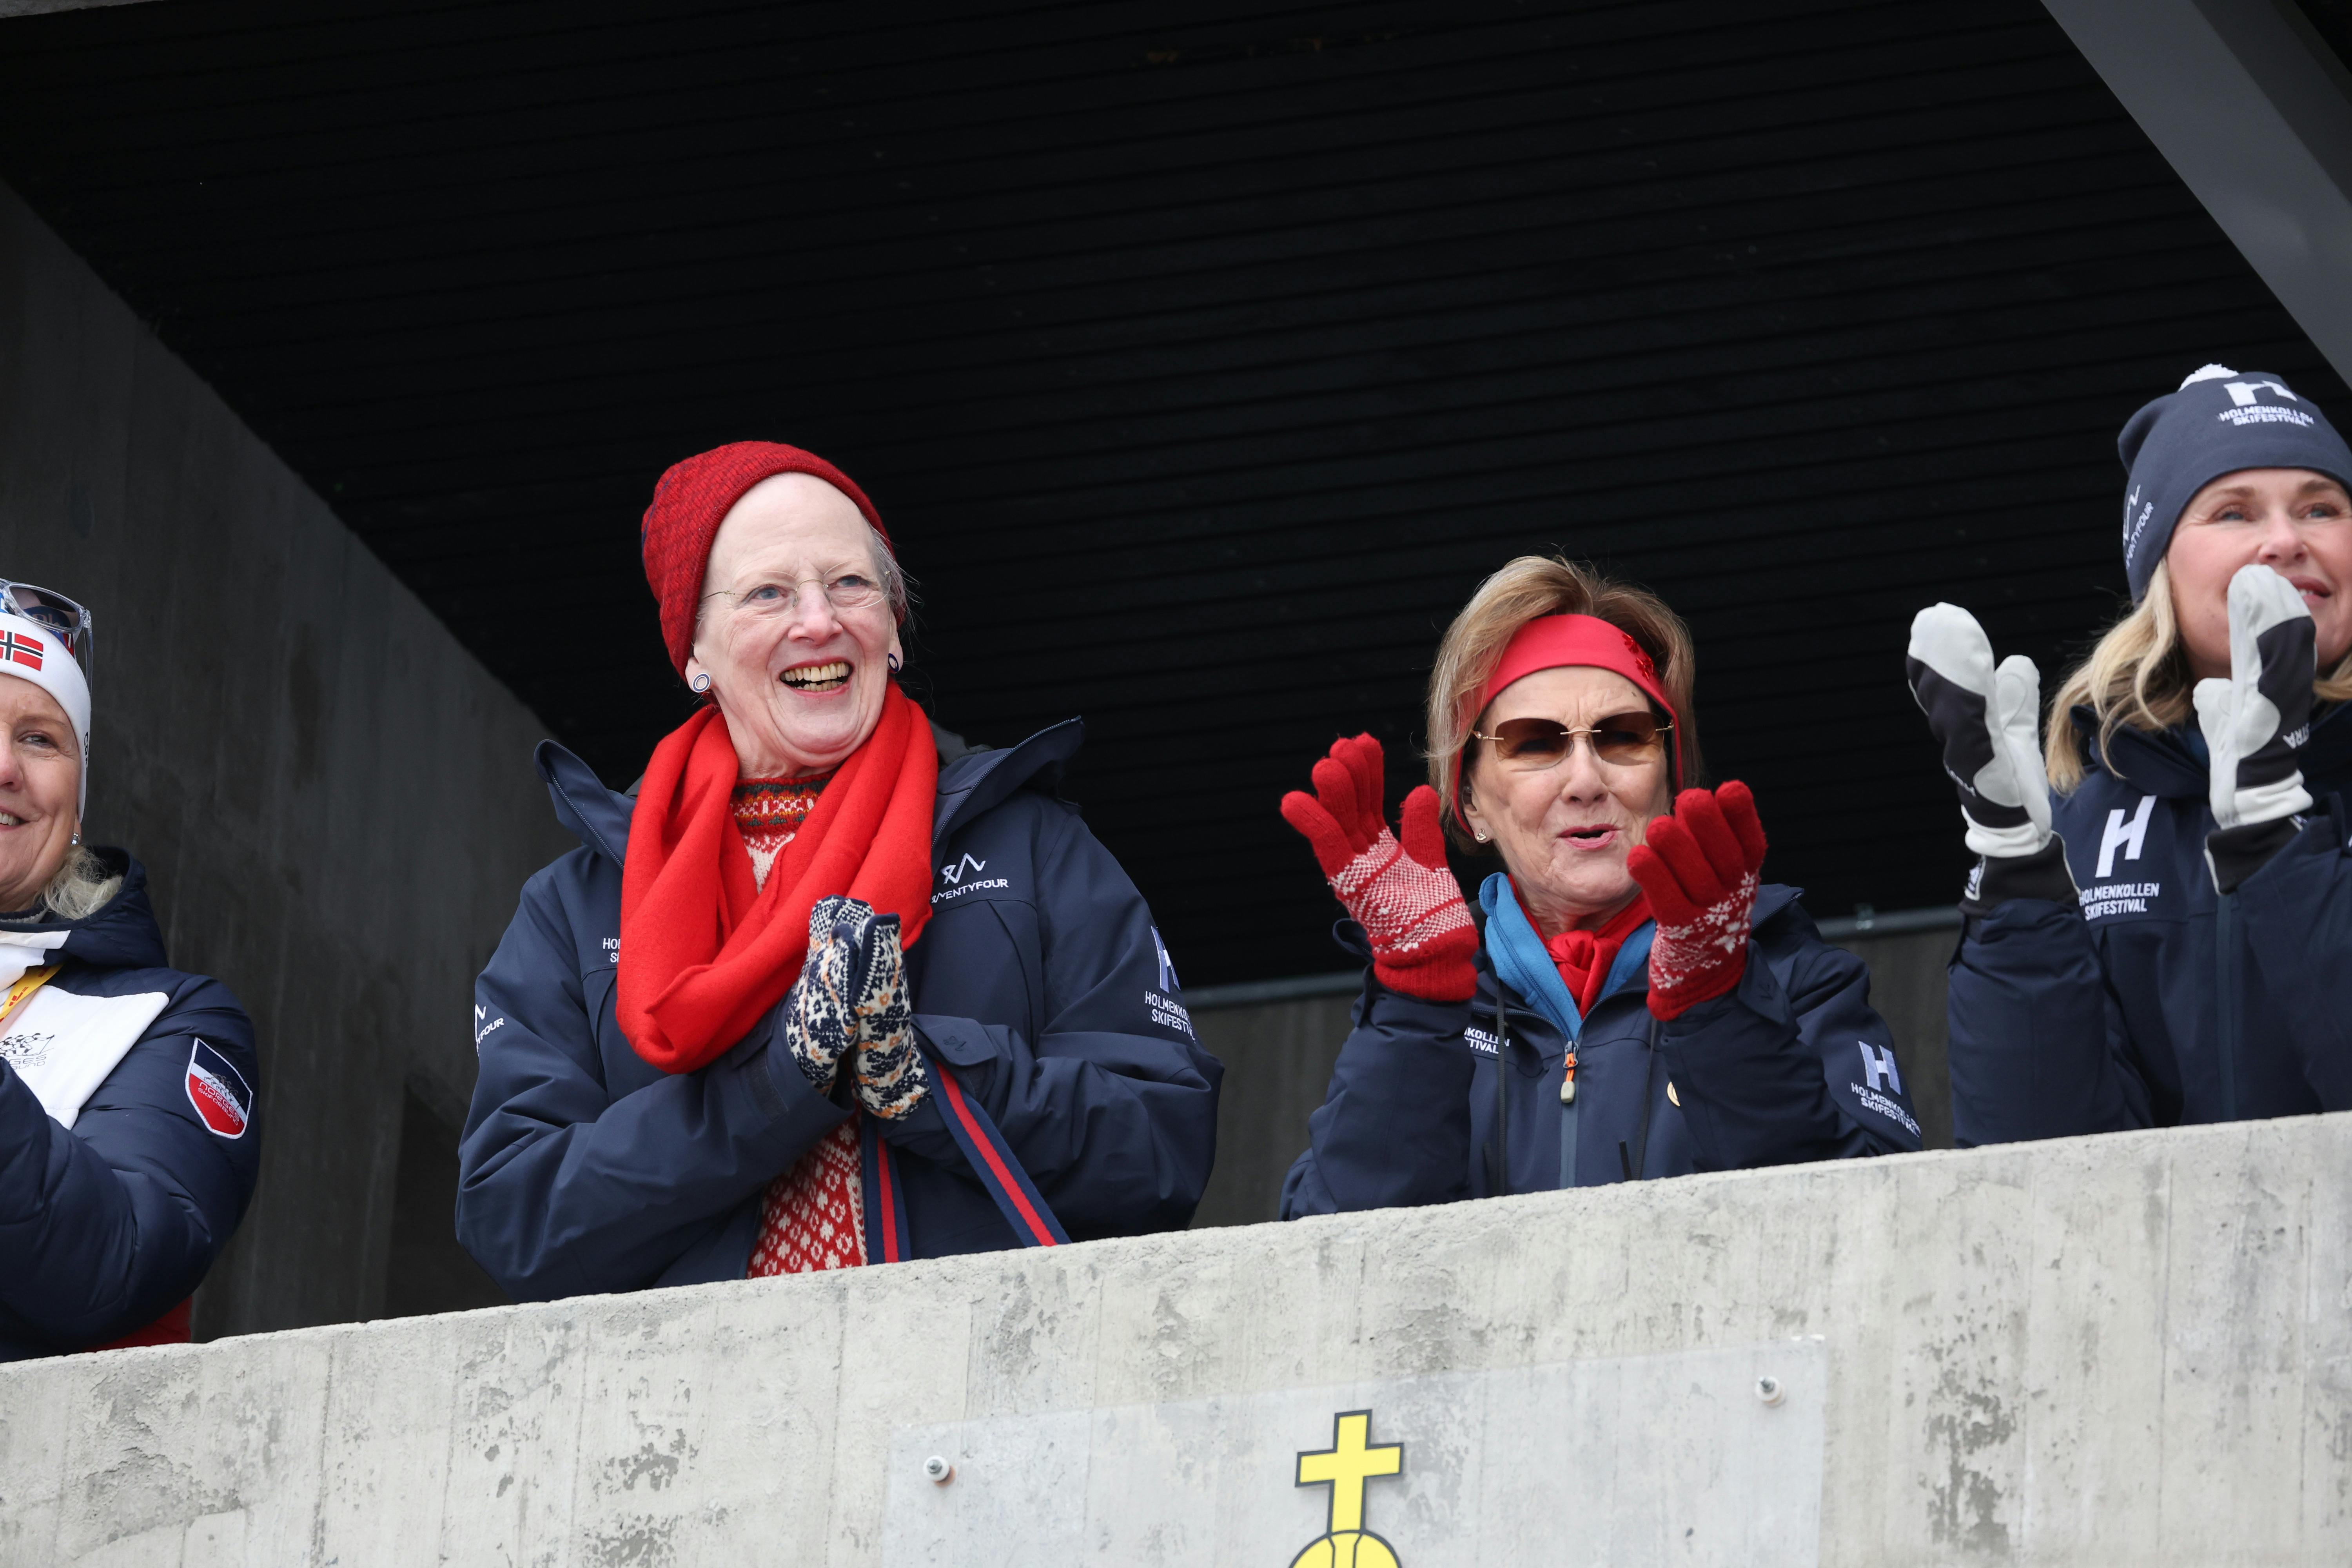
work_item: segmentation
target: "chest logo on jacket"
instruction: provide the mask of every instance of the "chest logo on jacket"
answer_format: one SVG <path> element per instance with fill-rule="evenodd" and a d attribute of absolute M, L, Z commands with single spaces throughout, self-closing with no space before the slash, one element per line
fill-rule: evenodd
<path fill-rule="evenodd" d="M 252 1106 L 252 1091 L 243 1078 L 223 1055 L 200 1038 L 194 1040 L 184 1084 L 190 1102 L 209 1131 L 221 1137 L 233 1140 L 242 1137 L 248 1127 Z"/>
<path fill-rule="evenodd" d="M 2128 816 L 2123 806 L 2110 809 L 2104 826 L 2093 884 L 2080 889 L 2078 896 L 2084 917 L 2090 921 L 2119 915 L 2147 914 L 2163 889 L 2160 881 L 2110 881 L 2117 873 L 2117 862 L 2135 863 L 2143 860 L 2157 796 L 2145 794 Z"/>
<path fill-rule="evenodd" d="M 1004 889 L 1010 886 L 1006 878 L 985 878 L 986 862 L 966 853 L 957 862 L 939 868 L 941 879 L 948 884 L 947 888 L 933 894 L 930 900 L 935 906 L 982 889 Z M 968 882 L 963 879 L 969 873 L 976 879 Z"/>

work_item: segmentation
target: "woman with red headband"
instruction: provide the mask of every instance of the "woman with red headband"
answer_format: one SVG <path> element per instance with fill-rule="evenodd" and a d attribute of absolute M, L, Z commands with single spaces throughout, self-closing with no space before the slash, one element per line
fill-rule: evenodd
<path fill-rule="evenodd" d="M 1307 838 L 1349 918 L 1338 930 L 1342 945 L 1370 964 L 1355 1023 L 1283 1195 L 1284 1217 L 1918 1149 L 1920 1137 L 1860 960 L 1822 942 L 1792 888 L 1760 884 L 1766 837 L 1746 785 L 1696 788 L 1700 759 L 1692 715 L 1693 649 L 1685 626 L 1661 600 L 1563 560 L 1529 556 L 1512 562 L 1481 585 L 1442 641 L 1427 704 L 1432 781 L 1405 798 L 1401 839 L 1384 823 L 1382 752 L 1369 735 L 1338 742 L 1312 772 L 1316 793 L 1286 795 L 1283 814 Z M 1498 855 L 1504 868 L 1485 879 L 1475 921 L 1444 859 L 1447 830 L 1465 850 Z"/>
<path fill-rule="evenodd" d="M 688 459 L 663 475 L 645 520 L 642 551 L 672 664 L 702 705 L 656 749 L 634 797 L 607 791 L 580 761 L 549 742 L 538 755 L 559 816 L 583 845 L 538 875 L 478 986 L 475 1027 L 481 1070 L 461 1151 L 458 1234 L 477 1259 L 519 1300 L 806 1271 L 1184 1226 L 1206 1184 L 1221 1068 L 1193 1040 L 1165 950 L 1138 890 L 1051 786 L 1082 739 L 1073 720 L 1004 751 L 965 752 L 898 686 L 907 589 L 876 508 L 840 469 L 791 446 L 741 442 Z"/>

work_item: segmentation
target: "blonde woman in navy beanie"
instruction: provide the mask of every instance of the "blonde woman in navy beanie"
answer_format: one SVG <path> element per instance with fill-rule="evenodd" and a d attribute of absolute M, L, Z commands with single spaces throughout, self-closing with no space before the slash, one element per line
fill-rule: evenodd
<path fill-rule="evenodd" d="M 1914 621 L 1907 668 L 1960 794 L 1968 846 L 1979 858 L 1965 888 L 1966 932 L 1950 973 L 1950 1054 L 1957 1140 L 1963 1144 L 2352 1109 L 2352 868 L 2345 800 L 2352 773 L 2352 452 L 2318 407 L 2274 374 L 2208 365 L 2132 416 L 2118 441 L 2126 478 L 2122 542 L 2134 606 L 2059 686 L 2045 741 L 2036 735 L 2039 673 L 2019 655 L 1995 665 L 1986 636 L 1964 609 L 1937 604 Z"/>
<path fill-rule="evenodd" d="M 93 636 L 89 613 L 63 594 L 0 580 L 0 1361 L 190 1339 L 188 1299 L 238 1226 L 257 1177 L 257 1074 L 251 1023 L 221 982 L 170 968 L 141 865 L 122 850 L 88 846 L 83 829 L 89 780 Z"/>

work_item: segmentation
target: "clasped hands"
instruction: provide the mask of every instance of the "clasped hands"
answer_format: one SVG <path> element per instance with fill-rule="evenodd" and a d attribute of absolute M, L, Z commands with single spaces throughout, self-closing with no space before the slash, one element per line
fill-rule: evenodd
<path fill-rule="evenodd" d="M 774 1010 L 775 1035 L 820 1093 L 830 1094 L 844 1058 L 850 1061 L 857 1103 L 868 1113 L 893 1121 L 910 1114 L 929 1092 L 928 1071 L 912 1030 L 899 920 L 852 897 L 832 896 L 819 900 L 811 912 L 807 956 L 800 976 Z"/>

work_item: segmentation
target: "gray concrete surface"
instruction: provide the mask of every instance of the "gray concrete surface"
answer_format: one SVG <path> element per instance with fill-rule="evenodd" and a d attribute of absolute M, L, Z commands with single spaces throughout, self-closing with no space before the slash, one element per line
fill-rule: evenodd
<path fill-rule="evenodd" d="M 1237 1005 L 1220 1005 L 1187 998 L 1200 1039 L 1227 1068 L 1220 1102 L 1218 1154 L 1212 1179 L 1193 1222 L 1195 1228 L 1259 1223 L 1276 1216 L 1283 1176 L 1307 1142 L 1307 1118 L 1322 1103 L 1341 1042 L 1349 1030 L 1353 993 Z M 1848 937 L 1841 942 L 1872 966 L 1872 1000 L 1895 1033 L 1899 1065 L 1929 1148 L 1951 1147 L 1946 966 L 1958 936 L 1952 930 Z"/>
<path fill-rule="evenodd" d="M 99 624 L 89 835 L 146 861 L 174 963 L 226 980 L 256 1018 L 261 1050 L 262 1180 L 248 1220 L 197 1300 L 199 1336 L 363 1318 L 384 1310 L 406 1116 L 436 1118 L 446 1134 L 473 1086 L 470 983 L 509 918 L 523 878 L 567 847 L 528 760 L 543 729 L 230 411 L 5 187 L 0 187 L 0 574 L 51 585 L 89 603 Z"/>
<path fill-rule="evenodd" d="M 1748 1497 L 1754 1563 L 2126 1564 L 2343 1563 L 2352 1548 L 2352 1115 L 1776 1169 L 286 1333 L 0 1367 L 0 1564 L 477 1563 L 1288 1563 L 1331 1521 L 1333 1488 L 1295 1486 L 1295 1456 L 1339 1451 L 1337 1416 L 1369 1410 L 1369 1442 L 1402 1445 L 1401 1475 L 1364 1482 L 1362 1521 L 1402 1563 L 1511 1563 L 1594 1561 L 1597 1537 L 1616 1563 L 1727 1561 Z M 954 1462 L 944 1489 L 909 1472 L 921 1454 Z M 991 1524 L 985 1539 L 940 1528 L 946 1509 Z"/>

